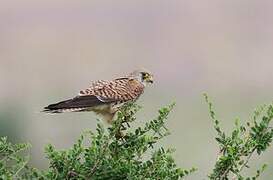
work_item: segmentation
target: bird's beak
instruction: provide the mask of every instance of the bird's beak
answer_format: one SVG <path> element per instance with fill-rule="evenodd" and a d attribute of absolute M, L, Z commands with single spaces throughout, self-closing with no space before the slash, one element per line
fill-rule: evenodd
<path fill-rule="evenodd" d="M 151 75 L 150 78 L 148 80 L 149 83 L 153 83 L 154 81 L 153 82 L 153 77 Z"/>

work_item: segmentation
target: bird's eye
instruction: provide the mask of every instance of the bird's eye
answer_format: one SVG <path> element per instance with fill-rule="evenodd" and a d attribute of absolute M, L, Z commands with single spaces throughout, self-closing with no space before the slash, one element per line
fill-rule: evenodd
<path fill-rule="evenodd" d="M 141 73 L 142 75 L 142 79 L 147 79 L 149 75 L 148 74 L 148 73 L 143 72 Z"/>

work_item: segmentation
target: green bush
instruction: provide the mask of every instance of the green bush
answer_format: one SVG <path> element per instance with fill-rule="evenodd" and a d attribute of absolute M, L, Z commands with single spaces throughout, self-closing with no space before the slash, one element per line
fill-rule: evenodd
<path fill-rule="evenodd" d="M 174 105 L 169 106 L 161 109 L 157 118 L 147 123 L 142 127 L 133 128 L 129 126 L 135 119 L 135 113 L 141 108 L 134 104 L 126 104 L 118 113 L 117 118 L 111 127 L 106 129 L 99 122 L 97 126 L 96 133 L 88 132 L 81 136 L 77 142 L 72 148 L 65 150 L 58 151 L 51 145 L 46 146 L 46 154 L 50 165 L 48 170 L 42 172 L 27 166 L 27 158 L 22 158 L 17 153 L 29 147 L 25 144 L 13 145 L 7 142 L 6 138 L 2 138 L 0 146 L 0 154 L 3 159 L 0 162 L 2 179 L 11 179 L 15 178 L 30 179 L 36 178 L 41 179 L 109 179 L 113 180 L 132 179 L 170 179 L 170 180 L 182 178 L 196 170 L 193 168 L 186 170 L 177 167 L 172 156 L 173 149 L 165 149 L 161 147 L 155 151 L 154 145 L 161 139 L 169 134 L 168 129 L 164 125 L 167 118 Z"/>
<path fill-rule="evenodd" d="M 25 155 L 30 145 L 28 144 L 10 144 L 5 137 L 0 139 L 0 179 L 73 179 L 118 180 L 127 179 L 134 180 L 143 179 L 153 180 L 182 179 L 197 169 L 193 168 L 187 170 L 177 167 L 172 156 L 173 149 L 166 149 L 162 147 L 155 148 L 155 144 L 160 140 L 170 134 L 168 130 L 165 126 L 165 122 L 174 105 L 160 109 L 158 117 L 148 122 L 142 127 L 132 127 L 132 122 L 136 120 L 135 115 L 140 108 L 137 104 L 126 104 L 118 113 L 117 118 L 111 127 L 107 128 L 98 123 L 96 133 L 86 131 L 70 149 L 62 150 L 57 150 L 51 145 L 46 146 L 46 155 L 49 161 L 49 169 L 42 171 L 28 166 L 28 161 L 29 157 Z M 244 177 L 242 173 L 244 169 L 249 167 L 249 162 L 253 154 L 259 155 L 269 147 L 272 141 L 273 135 L 273 130 L 270 126 L 273 116 L 273 105 L 263 106 L 255 111 L 253 119 L 242 125 L 239 120 L 236 120 L 234 129 L 231 134 L 227 134 L 221 129 L 219 120 L 216 117 L 211 103 L 207 95 L 205 95 L 206 102 L 208 103 L 210 115 L 213 121 L 214 128 L 217 133 L 216 140 L 219 145 L 219 153 L 214 168 L 207 178 L 217 180 L 240 179 L 253 180 L 257 179 L 267 166 L 263 165 L 252 177 Z"/>
<path fill-rule="evenodd" d="M 240 120 L 236 119 L 235 123 L 235 127 L 231 134 L 229 135 L 222 130 L 219 124 L 219 121 L 216 117 L 213 108 L 212 104 L 209 99 L 205 93 L 205 99 L 209 106 L 210 116 L 214 124 L 214 128 L 217 133 L 217 137 L 215 138 L 219 145 L 219 152 L 215 166 L 212 173 L 209 176 L 210 179 L 222 180 L 235 179 L 244 180 L 242 179 L 251 180 L 256 180 L 265 169 L 267 165 L 266 164 L 262 165 L 261 169 L 257 170 L 255 175 L 252 177 L 243 177 L 242 172 L 244 169 L 249 167 L 248 163 L 255 152 L 258 156 L 267 149 L 272 141 L 273 134 L 273 130 L 270 126 L 273 116 L 273 105 L 265 105 L 254 111 L 253 119 L 248 121 L 245 125 L 240 124 Z"/>

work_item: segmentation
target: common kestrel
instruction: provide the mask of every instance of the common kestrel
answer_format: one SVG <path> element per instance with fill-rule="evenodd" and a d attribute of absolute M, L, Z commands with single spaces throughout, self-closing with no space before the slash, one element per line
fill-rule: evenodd
<path fill-rule="evenodd" d="M 75 112 L 93 111 L 97 114 L 102 115 L 106 122 L 111 123 L 113 119 L 115 114 L 120 106 L 127 102 L 136 101 L 143 92 L 146 85 L 153 83 L 153 75 L 146 71 L 138 70 L 131 73 L 127 76 L 115 79 L 110 81 L 100 80 L 92 83 L 90 87 L 86 89 L 81 91 L 76 97 L 63 101 L 53 104 L 51 104 L 44 108 L 44 112 L 52 113 Z"/>

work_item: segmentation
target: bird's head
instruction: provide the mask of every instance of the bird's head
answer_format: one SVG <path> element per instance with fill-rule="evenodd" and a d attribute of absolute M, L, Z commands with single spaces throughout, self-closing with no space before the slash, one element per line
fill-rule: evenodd
<path fill-rule="evenodd" d="M 129 78 L 135 79 L 142 83 L 144 85 L 148 84 L 152 84 L 153 82 L 153 76 L 149 71 L 145 70 L 137 70 L 133 72 L 129 75 Z"/>

